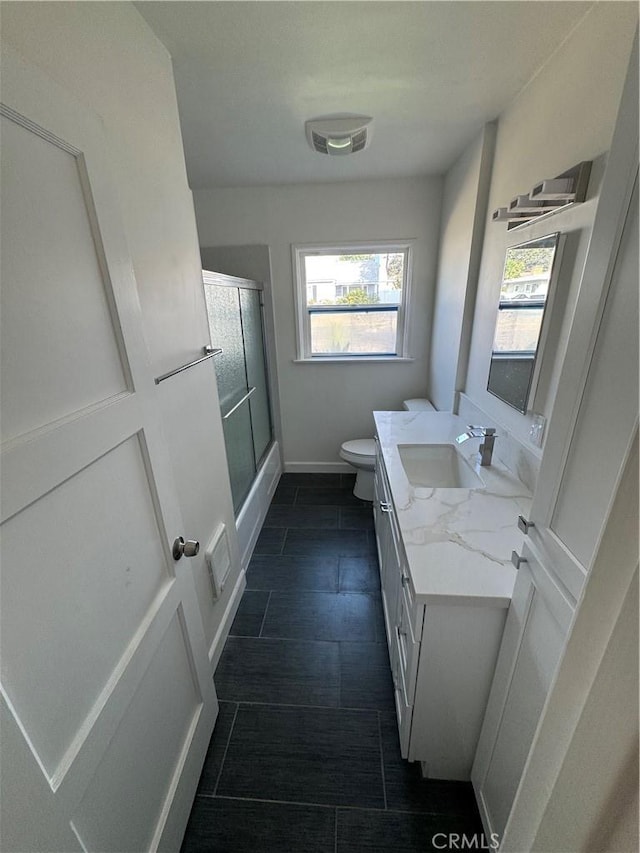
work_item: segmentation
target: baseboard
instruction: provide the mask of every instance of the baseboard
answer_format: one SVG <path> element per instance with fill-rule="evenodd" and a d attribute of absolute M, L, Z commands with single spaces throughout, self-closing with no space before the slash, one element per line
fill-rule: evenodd
<path fill-rule="evenodd" d="M 353 473 L 355 469 L 346 462 L 285 462 L 283 470 L 287 473 Z"/>
<path fill-rule="evenodd" d="M 493 832 L 493 828 L 482 792 L 476 790 L 474 784 L 474 793 L 478 809 L 483 827 L 484 833 L 486 839 L 491 839 L 499 837 Z"/>
<path fill-rule="evenodd" d="M 232 623 L 235 616 L 243 593 L 246 586 L 246 575 L 243 568 L 238 577 L 232 593 L 227 604 L 223 615 L 213 639 L 208 654 L 211 667 L 214 674 Z"/>

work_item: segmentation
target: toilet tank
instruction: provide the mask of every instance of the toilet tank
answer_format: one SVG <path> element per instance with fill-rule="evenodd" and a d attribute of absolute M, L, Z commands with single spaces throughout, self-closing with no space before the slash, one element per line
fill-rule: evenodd
<path fill-rule="evenodd" d="M 434 407 L 427 398 L 411 398 L 403 401 L 403 407 L 405 410 L 428 411 L 436 411 Z"/>

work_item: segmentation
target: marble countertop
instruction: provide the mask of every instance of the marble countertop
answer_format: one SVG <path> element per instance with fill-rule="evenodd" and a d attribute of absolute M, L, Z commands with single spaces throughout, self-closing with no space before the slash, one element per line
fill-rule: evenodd
<path fill-rule="evenodd" d="M 416 598 L 423 603 L 430 603 L 508 607 L 517 573 L 511 562 L 512 550 L 521 552 L 523 537 L 517 526 L 518 514 L 528 515 L 531 504 L 531 493 L 513 472 L 496 459 L 495 449 L 491 466 L 480 467 L 478 449 L 481 439 L 471 439 L 456 447 L 484 483 L 484 488 L 430 488 L 413 486 L 407 478 L 397 448 L 397 444 L 455 444 L 455 437 L 467 429 L 467 423 L 458 416 L 443 412 L 374 412 L 377 433 L 388 477 L 395 516 L 403 541 L 411 581 Z M 501 437 L 497 434 L 496 449 Z"/>

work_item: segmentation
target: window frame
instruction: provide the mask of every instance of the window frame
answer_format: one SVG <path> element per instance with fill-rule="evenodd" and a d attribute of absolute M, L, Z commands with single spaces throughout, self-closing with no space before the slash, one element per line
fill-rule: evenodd
<path fill-rule="evenodd" d="M 405 361 L 412 360 L 409 354 L 409 326 L 408 322 L 413 264 L 413 240 L 386 240 L 380 241 L 310 244 L 309 243 L 292 245 L 292 256 L 294 296 L 296 320 L 297 361 L 309 363 L 397 361 Z M 400 302 L 397 309 L 396 342 L 396 354 L 375 354 L 357 353 L 349 355 L 330 354 L 326 355 L 313 355 L 311 351 L 311 336 L 310 313 L 307 301 L 307 284 L 304 257 L 316 255 L 352 254 L 384 254 L 393 252 L 405 254 L 404 278 Z M 353 306 L 329 306 L 336 309 L 336 313 L 353 313 Z M 375 307 L 367 306 L 369 312 L 377 311 Z M 379 310 L 390 310 L 381 306 Z"/>

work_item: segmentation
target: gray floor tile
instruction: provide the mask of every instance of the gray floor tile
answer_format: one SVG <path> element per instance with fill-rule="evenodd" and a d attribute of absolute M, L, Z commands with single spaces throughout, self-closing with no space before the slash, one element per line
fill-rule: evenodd
<path fill-rule="evenodd" d="M 378 603 L 373 596 L 347 593 L 300 592 L 294 593 L 274 591 L 271 595 L 271 599 L 262 631 L 264 637 L 337 641 L 349 641 L 376 642 L 376 607 Z"/>
<path fill-rule="evenodd" d="M 288 531 L 283 554 L 317 556 L 373 556 L 372 544 L 367 531 L 351 530 L 318 530 L 314 529 L 302 530 L 292 530 Z"/>
<path fill-rule="evenodd" d="M 230 635 L 258 637 L 261 629 L 270 595 L 268 591 L 261 591 L 245 590 L 241 600 L 235 617 L 230 630 Z"/>
<path fill-rule="evenodd" d="M 468 838 L 471 847 L 466 849 L 489 849 L 486 845 L 482 847 L 481 828 L 474 823 L 459 817 L 378 811 L 368 811 L 357 809 L 344 810 L 339 808 L 337 830 L 337 853 L 425 853 L 429 851 L 449 851 L 460 849 L 462 834 Z M 448 835 L 457 834 L 458 838 L 449 844 Z"/>
<path fill-rule="evenodd" d="M 235 702 L 219 701 L 219 711 L 204 763 L 197 791 L 198 794 L 213 794 L 216 787 L 233 722 L 238 706 Z"/>
<path fill-rule="evenodd" d="M 280 479 L 279 485 L 289 487 L 298 487 L 307 489 L 318 488 L 331 488 L 340 487 L 342 482 L 340 473 L 331 473 L 327 474 L 317 473 L 283 473 Z"/>
<path fill-rule="evenodd" d="M 340 520 L 339 527 L 342 529 L 357 529 L 374 530 L 373 513 L 371 505 L 365 506 L 340 507 Z"/>
<path fill-rule="evenodd" d="M 218 787 L 218 795 L 333 805 L 349 805 L 376 808 L 384 808 L 377 713 L 336 709 L 294 708 L 277 708 L 261 705 L 240 705 L 234 726 Z"/>
<path fill-rule="evenodd" d="M 275 803 L 253 802 L 228 799 L 197 797 L 192 810 L 182 847 L 182 853 L 334 853 L 335 809 Z"/>
<path fill-rule="evenodd" d="M 340 667 L 338 644 L 328 642 L 303 642 L 257 638 L 229 637 L 214 676 L 218 696 L 224 700 L 278 704 L 335 706 L 339 704 Z"/>
<path fill-rule="evenodd" d="M 295 501 L 297 489 L 296 487 L 290 487 L 279 484 L 276 489 L 271 502 L 274 505 L 292 505 Z"/>
<path fill-rule="evenodd" d="M 252 558 L 247 573 L 247 589 L 273 590 L 277 589 L 286 591 L 301 590 L 329 591 L 334 592 L 338 591 L 338 557 L 279 556 L 259 555 Z"/>
<path fill-rule="evenodd" d="M 353 497 L 354 474 L 284 474 L 276 491 L 267 524 L 262 531 L 247 574 L 248 585 L 230 633 L 221 658 L 214 679 L 220 700 L 220 709 L 183 846 L 183 853 L 334 853 L 337 805 L 339 816 L 336 849 L 343 853 L 431 851 L 435 832 L 477 833 L 481 830 L 471 784 L 421 779 L 419 764 L 404 761 L 400 754 L 381 604 L 371 505 Z"/>
<path fill-rule="evenodd" d="M 387 644 L 387 640 L 381 594 L 370 594 L 374 601 L 373 610 L 373 615 L 376 638 L 376 642 Z"/>
<path fill-rule="evenodd" d="M 259 536 L 253 553 L 257 555 L 264 554 L 278 555 L 282 553 L 284 543 L 286 534 L 286 529 L 276 528 L 263 528 Z"/>
<path fill-rule="evenodd" d="M 340 705 L 343 707 L 376 709 L 394 714 L 394 695 L 392 677 L 386 644 L 340 642 Z"/>
<path fill-rule="evenodd" d="M 320 529 L 331 528 L 338 529 L 339 508 L 331 506 L 294 506 L 272 505 L 269 509 L 264 524 L 264 528 L 313 528 Z"/>
<path fill-rule="evenodd" d="M 300 505 L 304 504 L 310 505 L 367 507 L 371 510 L 371 503 L 365 502 L 358 498 L 353 493 L 352 488 L 346 487 L 337 487 L 331 488 L 320 487 L 316 488 L 299 488 L 295 504 Z"/>
<path fill-rule="evenodd" d="M 419 762 L 408 762 L 401 757 L 395 712 L 380 713 L 387 804 L 389 809 L 463 817 L 479 821 L 473 790 L 471 783 L 439 780 L 426 780 L 422 777 Z"/>
<path fill-rule="evenodd" d="M 339 590 L 347 592 L 369 592 L 380 593 L 380 575 L 377 560 L 372 557 L 340 557 L 339 562 Z"/>

